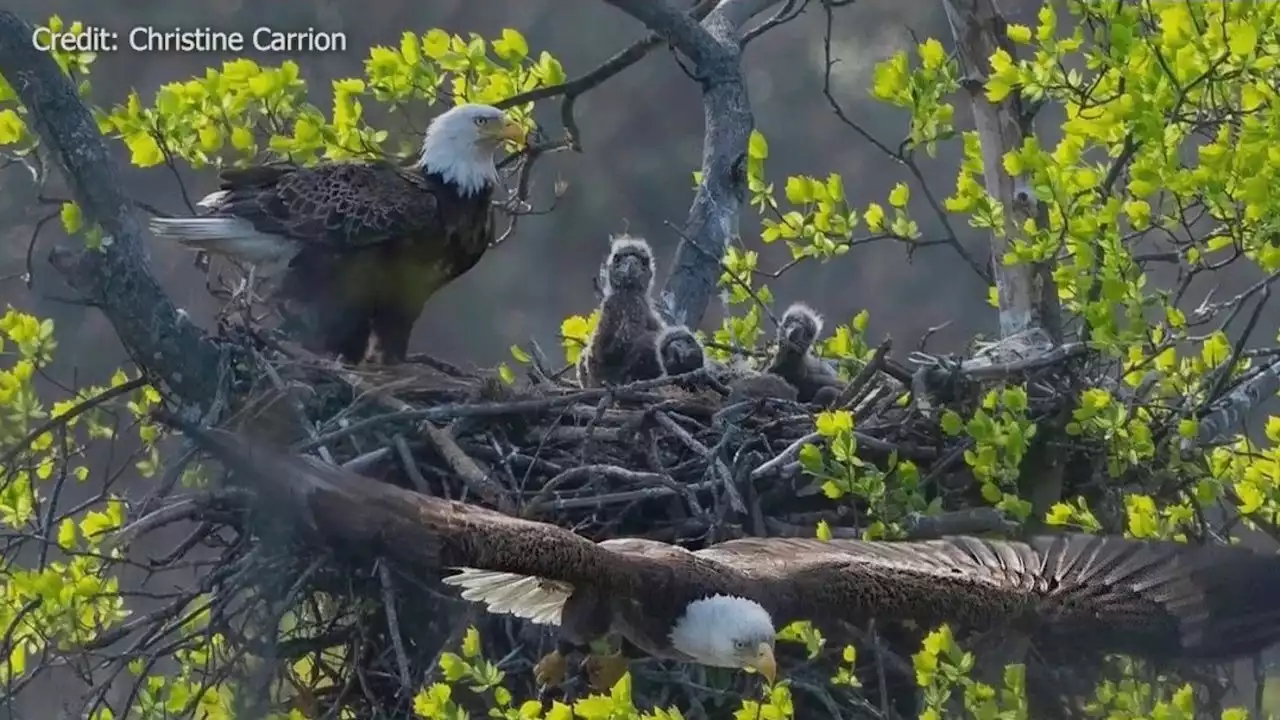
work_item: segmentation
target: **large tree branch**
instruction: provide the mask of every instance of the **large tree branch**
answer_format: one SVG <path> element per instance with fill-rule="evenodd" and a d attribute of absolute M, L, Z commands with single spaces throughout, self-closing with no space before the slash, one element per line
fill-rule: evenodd
<path fill-rule="evenodd" d="M 1004 207 L 1004 225 L 991 233 L 992 272 L 998 292 L 1000 337 L 1009 343 L 1021 342 L 1036 351 L 1029 360 L 1062 342 L 1059 302 L 1048 263 L 1007 265 L 1003 261 L 1012 241 L 1031 219 L 1043 227 L 1045 214 L 1028 182 L 1011 177 L 1003 168 L 1003 156 L 1020 148 L 1031 127 L 1017 91 L 995 103 L 986 98 L 986 79 L 990 71 L 990 58 L 998 49 L 1014 55 L 1014 49 L 1007 37 L 1007 25 L 994 0 L 942 0 L 965 72 L 963 84 L 968 91 L 976 130 L 980 139 L 985 184 L 988 193 Z M 1032 504 L 1031 528 L 1037 528 L 1048 509 L 1062 497 L 1064 459 L 1051 430 L 1040 434 L 1025 462 L 1020 484 L 1023 496 Z M 1051 342 L 1036 342 L 1043 337 Z"/>
<path fill-rule="evenodd" d="M 986 189 L 1004 207 L 1004 227 L 991 235 L 992 269 L 998 291 L 1000 332 L 1004 338 L 1035 327 L 1047 330 L 1056 341 L 1061 341 L 1057 318 L 1057 296 L 1047 267 L 1026 263 L 1006 267 L 1003 261 L 1012 240 L 1029 219 L 1036 219 L 1039 213 L 1037 200 L 1029 185 L 1013 178 L 1004 171 L 1002 161 L 1005 153 L 1021 148 L 1026 131 L 1022 104 L 1018 93 L 1013 92 L 999 102 L 989 102 L 986 96 L 986 77 L 990 70 L 989 58 L 998 49 L 1015 54 L 1005 32 L 1006 24 L 994 0 L 942 0 L 965 72 L 964 85 L 970 94 L 970 102 L 976 130 L 980 138 Z"/>
<path fill-rule="evenodd" d="M 701 319 L 715 291 L 725 249 L 737 231 L 739 212 L 746 196 L 746 159 L 747 145 L 754 123 L 741 66 L 742 25 L 782 0 L 722 0 L 700 24 L 665 0 L 605 0 L 662 36 L 693 63 L 693 73 L 702 85 L 705 129 L 701 180 L 682 232 L 682 239 L 662 294 L 664 308 L 671 321 L 695 326 Z"/>
<path fill-rule="evenodd" d="M 1232 433 L 1239 432 L 1250 412 L 1259 405 L 1275 396 L 1280 389 L 1280 361 L 1260 370 L 1210 407 L 1208 412 L 1199 419 L 1197 435 L 1194 439 L 1183 439 L 1182 444 L 1183 451 L 1188 451 L 1197 446 L 1219 443 L 1229 439 Z"/>
<path fill-rule="evenodd" d="M 218 345 L 171 302 L 154 278 L 133 205 L 122 195 L 119 172 L 89 111 L 79 99 L 75 88 L 50 55 L 35 48 L 31 39 L 33 27 L 9 11 L 0 11 L 0 73 L 9 80 L 28 111 L 28 122 L 41 139 L 44 148 L 59 165 L 72 194 L 86 218 L 100 226 L 109 240 L 101 251 L 55 250 L 50 259 L 74 289 L 101 308 L 134 358 L 184 401 L 206 406 L 217 396 L 220 351 Z"/>

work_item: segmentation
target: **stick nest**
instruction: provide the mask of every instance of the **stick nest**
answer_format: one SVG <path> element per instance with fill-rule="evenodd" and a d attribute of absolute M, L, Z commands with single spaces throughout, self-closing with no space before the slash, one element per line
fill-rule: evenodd
<path fill-rule="evenodd" d="M 229 425 L 258 439 L 312 453 L 366 476 L 430 495 L 475 503 L 573 529 L 592 539 L 635 535 L 695 548 L 741 536 L 812 536 L 821 522 L 837 537 L 857 537 L 865 529 L 868 500 L 853 493 L 834 501 L 801 462 L 808 444 L 827 452 L 828 439 L 816 430 L 820 408 L 772 398 L 732 402 L 700 373 L 587 391 L 532 362 L 521 379 L 465 370 L 425 357 L 394 367 L 343 368 L 300 352 L 252 351 L 234 376 L 254 379 L 228 395 L 247 399 L 233 407 Z M 283 701 L 320 718 L 342 705 L 362 717 L 404 717 L 417 690 L 440 678 L 441 653 L 456 652 L 469 626 L 478 628 L 485 656 L 507 674 L 502 684 L 519 699 L 536 696 L 530 667 L 552 647 L 552 630 L 485 613 L 460 600 L 434 577 L 414 577 L 362 549 L 302 544 L 276 517 L 265 520 L 245 491 L 220 488 L 185 506 L 204 524 L 189 543 L 215 547 L 221 557 L 199 588 L 213 597 L 209 626 L 252 654 L 280 658 L 280 667 L 251 674 L 241 700 L 249 717 Z M 887 342 L 856 369 L 838 404 L 853 415 L 857 457 L 884 477 L 875 517 L 894 512 L 889 531 L 907 537 L 1008 531 L 1014 523 L 982 501 L 964 459 L 967 441 L 941 431 L 937 413 L 947 407 L 969 418 L 991 381 L 969 376 L 959 364 L 943 362 L 912 371 L 889 359 Z M 852 630 L 815 661 L 800 644 L 782 643 L 779 651 L 798 702 L 814 709 L 813 717 L 880 717 L 914 693 L 909 654 L 919 646 L 880 647 L 887 633 Z M 634 697 L 639 706 L 680 705 L 689 717 L 731 717 L 741 698 L 759 693 L 753 676 L 644 660 L 633 665 Z M 1009 366 L 999 373 L 1041 389 L 1032 393 L 1031 417 L 1056 415 L 1065 395 L 1062 367 L 1079 356 L 1069 351 L 1030 367 Z M 844 643 L 858 641 L 865 688 L 836 690 L 829 683 Z M 894 479 L 908 460 L 915 467 L 915 490 Z M 584 687 L 571 681 L 564 692 L 581 696 Z M 453 697 L 467 703 L 466 681 Z"/>

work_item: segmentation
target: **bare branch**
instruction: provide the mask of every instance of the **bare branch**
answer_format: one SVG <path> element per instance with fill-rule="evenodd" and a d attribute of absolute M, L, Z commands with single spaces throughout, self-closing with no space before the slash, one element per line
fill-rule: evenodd
<path fill-rule="evenodd" d="M 722 0 L 700 24 L 669 3 L 650 0 L 605 0 L 664 38 L 693 63 L 693 73 L 702 86 L 705 124 L 702 179 L 692 204 L 672 268 L 662 292 L 663 306 L 673 322 L 696 326 L 715 292 L 724 250 L 737 232 L 739 211 L 746 197 L 746 147 L 754 122 L 741 66 L 741 26 L 782 0 Z"/>
<path fill-rule="evenodd" d="M 60 168 L 74 198 L 90 221 L 101 226 L 110 242 L 100 251 L 55 250 L 49 259 L 73 287 L 104 312 L 137 362 L 152 372 L 185 401 L 207 406 L 216 397 L 221 353 L 215 343 L 170 301 L 154 278 L 133 205 L 122 193 L 119 173 L 89 111 L 78 98 L 74 85 L 48 54 L 37 49 L 31 41 L 33 27 L 10 11 L 0 11 L 0 73 L 8 79 L 28 111 L 29 123 Z"/>
<path fill-rule="evenodd" d="M 1276 394 L 1280 389 L 1280 361 L 1261 370 L 1251 379 L 1241 384 L 1210 409 L 1208 413 L 1199 420 L 1198 432 L 1195 440 L 1184 440 L 1181 445 L 1184 452 L 1191 450 L 1196 445 L 1206 445 L 1220 442 L 1238 430 L 1251 410 Z"/>

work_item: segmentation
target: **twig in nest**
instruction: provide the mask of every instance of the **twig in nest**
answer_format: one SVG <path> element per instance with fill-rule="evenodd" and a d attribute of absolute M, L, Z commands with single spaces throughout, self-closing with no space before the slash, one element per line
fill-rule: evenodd
<path fill-rule="evenodd" d="M 614 504 L 631 503 L 644 500 L 674 496 L 683 492 L 666 486 L 651 486 L 634 490 L 571 498 L 554 498 L 540 505 L 540 509 L 550 509 L 556 511 L 574 509 L 602 507 Z M 685 486 L 689 492 L 707 491 L 721 483 L 714 481 L 705 481 Z"/>
<path fill-rule="evenodd" d="M 424 433 L 453 471 L 457 473 L 470 490 L 486 501 L 491 503 L 507 514 L 514 510 L 513 503 L 504 490 L 485 473 L 474 460 L 459 447 L 450 430 L 435 427 L 430 421 L 424 421 L 421 426 Z"/>
<path fill-rule="evenodd" d="M 341 467 L 346 470 L 357 473 L 362 473 L 384 458 L 391 454 L 391 448 L 386 447 L 382 447 L 365 453 L 343 463 Z"/>
<path fill-rule="evenodd" d="M 420 471 L 408 445 L 403 436 L 397 434 L 393 439 L 394 446 L 406 474 L 418 492 L 427 495 L 431 494 L 429 486 Z"/>
<path fill-rule="evenodd" d="M 886 338 L 877 348 L 868 362 L 842 391 L 835 403 L 834 407 L 848 407 L 875 375 L 883 366 L 885 358 L 892 347 L 892 342 L 890 338 Z"/>
<path fill-rule="evenodd" d="M 709 449 L 676 423 L 667 413 L 659 411 L 654 413 L 655 420 L 690 449 L 704 457 L 710 466 L 709 470 L 720 482 L 733 510 L 740 514 L 746 514 L 747 507 L 734 481 L 732 474 L 723 461 L 712 453 Z"/>
<path fill-rule="evenodd" d="M 386 615 L 388 630 L 396 656 L 402 695 L 407 696 L 413 692 L 409 661 L 404 645 L 399 624 L 394 587 L 390 571 L 385 561 L 378 561 L 377 568 L 382 588 L 382 598 Z"/>
<path fill-rule="evenodd" d="M 639 472 L 613 465 L 601 464 L 591 464 L 567 469 L 550 479 L 527 505 L 525 514 L 533 514 L 547 505 L 553 494 L 564 484 L 584 478 L 607 477 L 626 483 L 651 487 L 664 487 L 676 494 L 683 494 L 690 506 L 690 510 L 696 514 L 702 514 L 702 509 L 695 492 L 687 485 L 678 482 L 668 475 L 660 473 Z"/>

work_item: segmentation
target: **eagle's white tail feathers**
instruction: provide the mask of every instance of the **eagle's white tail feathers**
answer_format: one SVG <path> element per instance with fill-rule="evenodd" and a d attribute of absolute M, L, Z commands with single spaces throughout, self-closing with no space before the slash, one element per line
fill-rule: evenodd
<path fill-rule="evenodd" d="M 522 575 L 469 568 L 462 568 L 459 573 L 442 579 L 445 584 L 462 588 L 461 597 L 466 600 L 483 603 L 490 612 L 509 614 L 541 624 L 560 625 L 563 608 L 572 593 L 572 588 L 566 584 Z"/>
<path fill-rule="evenodd" d="M 290 258 L 298 251 L 297 244 L 286 238 L 257 231 L 249 221 L 240 218 L 224 217 L 184 217 L 180 218 L 153 218 L 150 222 L 150 230 L 155 237 L 175 241 L 185 246 L 215 254 L 230 256 L 248 263 L 269 264 Z"/>
<path fill-rule="evenodd" d="M 196 206 L 208 209 L 213 209 L 220 205 L 224 199 L 228 196 L 229 191 L 225 190 L 219 190 L 207 195 L 198 202 Z"/>

